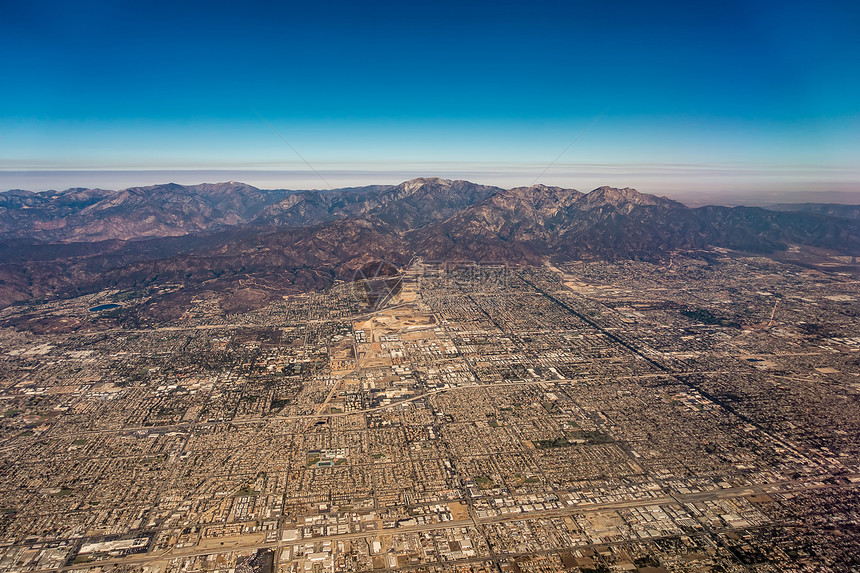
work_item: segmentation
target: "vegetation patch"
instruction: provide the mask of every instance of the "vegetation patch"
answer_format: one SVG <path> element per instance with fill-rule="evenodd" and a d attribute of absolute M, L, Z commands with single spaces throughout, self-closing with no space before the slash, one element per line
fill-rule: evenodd
<path fill-rule="evenodd" d="M 290 399 L 286 398 L 275 398 L 277 399 L 272 399 L 270 409 L 274 411 L 275 410 L 279 410 L 281 409 L 290 403 Z"/>
<path fill-rule="evenodd" d="M 495 487 L 493 480 L 486 476 L 475 476 L 474 480 L 480 489 L 491 489 Z"/>
<path fill-rule="evenodd" d="M 715 315 L 707 309 L 697 308 L 687 308 L 681 310 L 680 313 L 684 316 L 698 322 L 709 325 L 713 325 L 734 328 L 741 328 L 739 323 Z"/>
<path fill-rule="evenodd" d="M 557 404 L 555 402 L 551 401 L 545 401 L 541 402 L 541 404 L 544 409 L 545 409 L 547 413 L 551 413 L 555 412 L 558 408 Z"/>
<path fill-rule="evenodd" d="M 579 445 L 588 444 L 600 444 L 613 443 L 614 439 L 610 436 L 597 431 L 576 430 L 567 433 L 563 436 L 557 438 L 545 440 L 538 440 L 534 442 L 535 446 L 539 449 L 548 449 L 564 447 L 579 444 Z"/>
<path fill-rule="evenodd" d="M 572 445 L 565 436 L 564 436 L 549 440 L 539 440 L 535 441 L 535 446 L 540 449 L 548 449 L 555 448 L 564 447 Z"/>

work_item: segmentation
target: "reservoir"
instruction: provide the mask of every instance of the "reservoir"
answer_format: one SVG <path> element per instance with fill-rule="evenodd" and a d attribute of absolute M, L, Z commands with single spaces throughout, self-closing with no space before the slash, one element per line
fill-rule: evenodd
<path fill-rule="evenodd" d="M 91 312 L 96 312 L 118 308 L 122 305 L 111 303 L 102 304 L 88 309 Z"/>

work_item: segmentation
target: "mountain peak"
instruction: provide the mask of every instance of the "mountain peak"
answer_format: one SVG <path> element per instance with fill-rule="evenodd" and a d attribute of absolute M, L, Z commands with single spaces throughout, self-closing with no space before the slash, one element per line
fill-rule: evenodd
<path fill-rule="evenodd" d="M 437 177 L 419 177 L 404 182 L 400 185 L 407 191 L 413 191 L 419 188 L 428 185 L 450 187 L 454 181 Z"/>
<path fill-rule="evenodd" d="M 591 191 L 583 198 L 584 204 L 590 208 L 602 205 L 609 205 L 617 207 L 622 205 L 647 206 L 679 207 L 683 207 L 683 205 L 667 198 L 639 192 L 635 189 L 627 187 L 623 188 L 616 188 L 608 186 L 601 186 Z"/>
<path fill-rule="evenodd" d="M 533 184 L 527 187 L 524 186 L 512 188 L 507 192 L 516 194 L 549 195 L 572 195 L 577 196 L 583 194 L 575 189 L 564 188 L 556 186 L 550 186 L 540 183 L 536 184 Z"/>

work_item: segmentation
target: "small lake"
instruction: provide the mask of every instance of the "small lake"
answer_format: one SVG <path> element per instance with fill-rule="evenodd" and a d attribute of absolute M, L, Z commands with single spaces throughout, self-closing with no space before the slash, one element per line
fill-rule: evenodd
<path fill-rule="evenodd" d="M 97 312 L 105 310 L 109 310 L 121 307 L 121 305 L 112 303 L 108 303 L 89 308 L 89 312 Z"/>

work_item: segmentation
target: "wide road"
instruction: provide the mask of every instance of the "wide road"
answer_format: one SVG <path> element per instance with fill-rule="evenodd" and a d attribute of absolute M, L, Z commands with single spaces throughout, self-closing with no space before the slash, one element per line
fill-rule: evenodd
<path fill-rule="evenodd" d="M 552 379 L 469 384 L 435 389 L 401 400 L 378 406 L 344 412 L 323 412 L 318 403 L 316 413 L 287 416 L 261 416 L 211 422 L 185 422 L 155 426 L 134 426 L 99 430 L 77 431 L 68 434 L 56 433 L 51 437 L 73 436 L 78 437 L 89 435 L 103 435 L 144 431 L 150 432 L 155 431 L 165 432 L 177 431 L 195 426 L 218 425 L 241 425 L 256 424 L 277 421 L 298 421 L 352 416 L 384 410 L 397 408 L 405 404 L 424 399 L 435 394 L 482 388 L 512 387 L 551 384 L 569 384 L 605 380 L 605 378 L 591 376 L 574 379 Z M 634 380 L 660 378 L 671 378 L 671 375 L 663 373 L 644 374 L 612 377 L 616 380 Z M 675 375 L 681 376 L 694 374 L 701 375 L 709 375 L 732 374 L 733 370 L 723 370 L 701 371 L 679 371 Z M 337 385 L 327 395 L 324 405 L 329 402 Z"/>
<path fill-rule="evenodd" d="M 736 498 L 757 494 L 793 493 L 807 491 L 860 488 L 860 482 L 852 483 L 828 484 L 813 480 L 787 480 L 754 485 L 686 494 L 671 494 L 645 499 L 623 500 L 614 502 L 591 504 L 579 504 L 561 508 L 428 524 L 316 537 L 289 542 L 242 542 L 238 540 L 232 544 L 226 536 L 224 547 L 197 548 L 181 549 L 73 565 L 62 568 L 61 571 L 73 571 L 95 566 L 102 566 L 118 564 L 144 564 L 180 558 L 205 555 L 228 551 L 240 551 L 261 548 L 276 548 L 303 542 L 337 541 L 373 537 L 380 535 L 405 534 L 464 527 L 494 524 L 532 519 L 557 518 L 613 510 L 671 504 L 680 504 Z M 490 555 L 463 561 L 493 561 Z M 860 473 L 842 476 L 848 478 L 860 478 Z M 766 526 L 741 527 L 736 530 L 761 528 Z M 37 570 L 37 573 L 47 573 L 54 570 Z"/>

